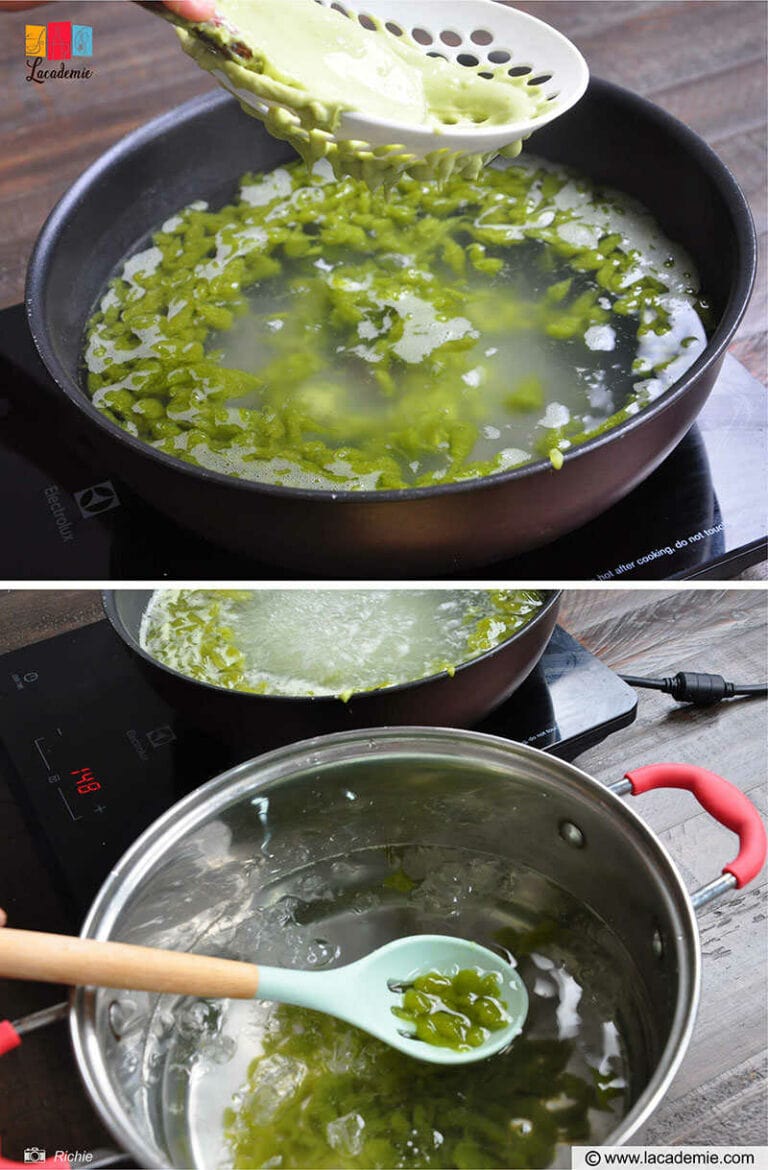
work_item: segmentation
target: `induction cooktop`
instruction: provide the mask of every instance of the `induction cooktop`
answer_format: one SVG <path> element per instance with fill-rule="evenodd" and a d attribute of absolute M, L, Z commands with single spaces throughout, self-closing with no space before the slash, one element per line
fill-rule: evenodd
<path fill-rule="evenodd" d="M 114 862 L 148 825 L 186 793 L 257 752 L 245 752 L 187 725 L 155 692 L 128 649 L 105 620 L 15 651 L 0 657 L 0 766 L 29 823 L 41 856 L 72 914 L 71 926 L 76 927 Z M 557 626 L 539 665 L 518 690 L 477 729 L 520 741 L 570 759 L 634 720 L 637 703 L 635 692 L 564 630 Z"/>

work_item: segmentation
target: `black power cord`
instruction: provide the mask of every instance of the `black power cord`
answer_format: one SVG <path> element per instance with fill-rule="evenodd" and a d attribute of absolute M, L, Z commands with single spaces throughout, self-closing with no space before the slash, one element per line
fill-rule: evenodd
<path fill-rule="evenodd" d="M 739 685 L 726 681 L 721 675 L 693 672 L 678 672 L 675 676 L 664 678 L 647 678 L 621 674 L 619 677 L 630 686 L 657 690 L 671 695 L 676 701 L 701 706 L 713 705 L 724 699 L 737 696 L 762 697 L 768 695 L 768 684 Z"/>

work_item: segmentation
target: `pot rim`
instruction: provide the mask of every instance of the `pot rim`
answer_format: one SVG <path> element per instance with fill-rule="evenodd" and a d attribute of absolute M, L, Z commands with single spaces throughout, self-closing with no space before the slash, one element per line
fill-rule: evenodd
<path fill-rule="evenodd" d="M 116 594 L 125 590 L 102 590 L 102 602 L 105 614 L 116 633 L 132 651 L 153 667 L 182 682 L 220 694 L 229 694 L 234 698 L 258 700 L 283 705 L 297 706 L 308 703 L 314 706 L 329 706 L 345 702 L 337 695 L 290 695 L 251 693 L 193 678 L 170 666 L 147 652 L 130 631 L 126 629 L 117 611 Z M 446 669 L 427 676 L 388 686 L 353 692 L 348 702 L 357 702 L 373 695 L 394 695 L 458 675 L 499 654 L 529 631 L 542 623 L 551 613 L 553 609 L 558 610 L 563 590 L 530 590 L 544 595 L 545 599 L 542 606 L 528 622 L 494 647 L 458 664 L 451 676 Z M 446 592 L 467 587 L 462 581 L 437 590 Z M 363 585 L 350 583 L 345 588 L 362 590 Z M 152 594 L 155 590 L 135 590 Z M 416 587 L 410 584 L 404 592 Z"/>
<path fill-rule="evenodd" d="M 202 812 L 230 806 L 253 792 L 291 778 L 298 769 L 350 761 L 376 746 L 393 754 L 442 752 L 455 758 L 457 745 L 469 749 L 469 758 L 478 761 L 547 763 L 551 776 L 598 802 L 606 814 L 618 817 L 648 849 L 658 867 L 668 907 L 676 913 L 680 928 L 674 940 L 678 956 L 679 979 L 675 1009 L 669 1037 L 652 1076 L 631 1109 L 603 1144 L 623 1144 L 644 1125 L 668 1089 L 685 1056 L 693 1031 L 700 994 L 701 952 L 695 911 L 678 869 L 662 842 L 648 825 L 617 793 L 579 768 L 537 748 L 480 732 L 444 728 L 408 726 L 349 731 L 303 740 L 234 766 L 184 797 L 153 822 L 128 849 L 109 874 L 93 902 L 81 929 L 81 937 L 106 939 L 131 892 L 161 858 L 168 847 L 196 825 Z M 102 1050 L 94 1028 L 95 989 L 79 987 L 72 992 L 69 1022 L 70 1036 L 79 1071 L 94 1108 L 114 1139 L 143 1165 L 163 1170 L 167 1163 L 157 1160 L 157 1151 L 134 1134 L 129 1121 L 105 1073 Z"/>
<path fill-rule="evenodd" d="M 171 128 L 181 119 L 235 100 L 231 95 L 216 90 L 199 96 L 155 118 L 122 137 L 87 168 L 52 209 L 41 230 L 29 259 L 25 295 L 26 314 L 34 344 L 46 369 L 65 396 L 111 439 L 183 476 L 259 496 L 272 496 L 286 500 L 355 505 L 430 500 L 444 496 L 490 490 L 552 470 L 548 459 L 539 459 L 502 472 L 465 481 L 412 488 L 367 491 L 296 488 L 242 479 L 186 462 L 159 450 L 123 430 L 98 410 L 77 380 L 59 359 L 48 333 L 42 305 L 48 265 L 62 227 L 93 184 L 119 160 Z M 591 77 L 586 94 L 624 105 L 629 116 L 637 112 L 653 119 L 661 131 L 677 139 L 680 149 L 693 157 L 719 190 L 731 216 L 736 240 L 737 266 L 721 319 L 698 359 L 677 381 L 654 401 L 623 422 L 563 452 L 566 463 L 582 459 L 616 437 L 624 437 L 676 405 L 704 371 L 718 362 L 745 314 L 756 278 L 757 254 L 756 232 L 749 205 L 732 173 L 705 140 L 677 118 L 644 97 L 605 79 Z"/>

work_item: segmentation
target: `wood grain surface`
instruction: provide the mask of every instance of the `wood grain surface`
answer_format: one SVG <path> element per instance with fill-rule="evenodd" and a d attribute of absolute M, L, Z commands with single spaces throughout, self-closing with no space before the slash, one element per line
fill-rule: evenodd
<path fill-rule="evenodd" d="M 641 1138 L 648 1144 L 766 1144 L 766 997 L 768 990 L 766 915 L 766 871 L 750 886 L 707 907 L 698 917 L 704 954 L 702 1000 L 692 1044 L 672 1087 Z M 768 676 L 766 653 L 767 604 L 763 589 L 713 590 L 621 590 L 567 590 L 563 603 L 561 623 L 614 670 L 644 675 L 672 674 L 681 669 L 712 671 L 739 682 L 764 681 Z M 577 762 L 585 771 L 607 783 L 620 778 L 627 769 L 650 762 L 675 761 L 698 763 L 729 778 L 765 812 L 768 720 L 765 700 L 735 700 L 711 709 L 685 708 L 654 692 L 640 692 L 637 722 L 582 755 Z M 0 1060 L 0 1136 L 7 1156 L 20 1157 L 26 1145 L 86 1150 L 111 1145 L 82 1091 L 63 1024 L 30 1036 L 19 1050 Z M 711 821 L 688 794 L 666 790 L 641 797 L 634 805 L 665 843 L 691 891 L 711 879 L 734 854 L 734 836 Z M 0 778 L 0 904 L 6 905 L 12 926 L 48 930 L 61 929 L 60 911 L 55 893 L 37 862 L 30 837 L 4 781 Z M 96 591 L 19 591 L 0 594 L 0 653 L 100 619 L 100 600 Z M 0 981 L 0 1017 L 15 1017 L 57 1001 L 57 990 L 48 986 Z"/>
<path fill-rule="evenodd" d="M 173 32 L 127 0 L 60 0 L 29 13 L 0 12 L 0 308 L 22 298 L 25 268 L 35 237 L 53 204 L 85 167 L 113 142 L 142 122 L 211 87 L 211 81 L 176 47 Z M 763 246 L 768 232 L 765 196 L 766 6 L 758 0 L 533 0 L 516 6 L 544 19 L 574 40 L 586 57 L 592 72 L 638 91 L 682 119 L 707 140 L 736 175 L 751 204 Z M 93 77 L 86 81 L 27 82 L 23 49 L 25 22 L 49 20 L 55 6 L 55 18 L 93 26 L 94 34 Z M 768 284 L 763 266 L 756 292 L 731 350 L 757 378 L 766 379 Z"/>

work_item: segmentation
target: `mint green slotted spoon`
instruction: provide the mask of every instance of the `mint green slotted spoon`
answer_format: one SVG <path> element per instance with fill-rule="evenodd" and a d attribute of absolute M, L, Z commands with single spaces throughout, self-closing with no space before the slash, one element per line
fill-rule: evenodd
<path fill-rule="evenodd" d="M 276 968 L 191 953 L 7 928 L 0 930 L 0 976 L 13 978 L 214 998 L 258 998 L 306 1007 L 332 1015 L 356 1026 L 410 1056 L 437 1064 L 456 1065 L 482 1060 L 504 1049 L 521 1032 L 528 1009 L 528 995 L 519 974 L 510 964 L 494 952 L 471 941 L 439 935 L 416 935 L 392 941 L 353 963 L 323 972 Z M 501 999 L 505 1002 L 510 1023 L 489 1035 L 480 1046 L 463 1050 L 439 1047 L 416 1038 L 410 1025 L 391 1012 L 401 1003 L 400 992 L 418 975 L 434 971 L 449 974 L 467 967 L 501 975 Z"/>

